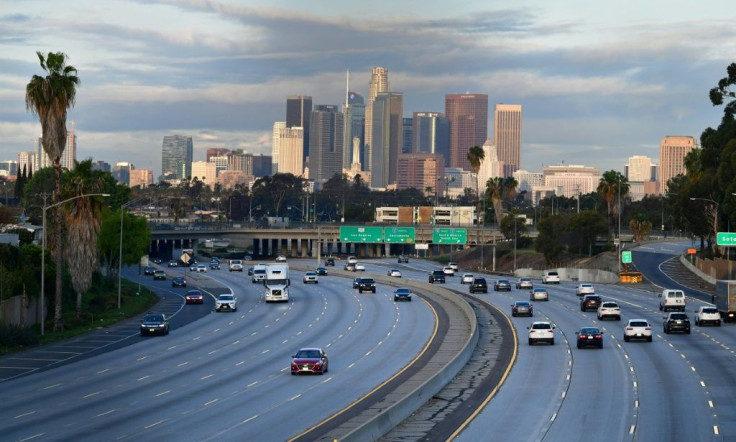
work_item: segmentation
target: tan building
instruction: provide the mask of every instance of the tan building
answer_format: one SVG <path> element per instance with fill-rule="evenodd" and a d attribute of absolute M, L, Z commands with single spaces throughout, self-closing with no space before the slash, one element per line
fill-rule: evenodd
<path fill-rule="evenodd" d="M 443 182 L 436 179 L 443 176 L 445 172 L 443 155 L 427 153 L 414 153 L 412 154 L 404 154 L 399 156 L 397 166 L 397 189 L 402 189 L 415 188 L 425 193 L 425 196 L 434 196 L 435 191 L 444 191 L 438 188 L 442 186 Z"/>
<path fill-rule="evenodd" d="M 192 181 L 195 177 L 206 185 L 213 189 L 216 182 L 217 172 L 215 163 L 203 161 L 192 162 Z"/>
<path fill-rule="evenodd" d="M 149 169 L 134 169 L 130 170 L 129 174 L 130 188 L 134 187 L 139 186 L 143 188 L 153 184 L 153 170 Z"/>
<path fill-rule="evenodd" d="M 521 165 L 522 121 L 522 106 L 513 104 L 496 104 L 494 112 L 494 139 L 499 161 L 503 162 L 503 177 L 511 177 L 516 170 L 520 169 Z"/>
<path fill-rule="evenodd" d="M 450 123 L 449 166 L 462 168 L 467 171 L 471 170 L 467 155 L 470 149 L 475 146 L 482 146 L 488 138 L 488 95 L 482 94 L 446 94 L 445 99 L 445 114 Z"/>
<path fill-rule="evenodd" d="M 232 189 L 238 184 L 244 184 L 246 185 L 255 180 L 252 175 L 247 175 L 244 171 L 238 170 L 225 170 L 220 172 L 217 178 L 217 182 L 221 185 L 223 189 L 228 190 Z"/>
<path fill-rule="evenodd" d="M 290 173 L 299 177 L 304 176 L 303 149 L 304 145 L 303 141 L 304 133 L 303 128 L 299 127 L 292 127 L 290 128 L 280 128 L 278 136 L 278 173 Z"/>
<path fill-rule="evenodd" d="M 662 139 L 660 146 L 659 188 L 661 192 L 667 192 L 667 182 L 672 178 L 681 174 L 686 174 L 686 170 L 684 160 L 688 153 L 697 148 L 696 142 L 694 138 L 689 136 L 667 136 Z"/>
<path fill-rule="evenodd" d="M 579 165 L 558 165 L 543 167 L 544 187 L 556 189 L 554 195 L 572 198 L 576 198 L 580 195 L 584 195 L 596 191 L 601 176 L 599 168 Z"/>

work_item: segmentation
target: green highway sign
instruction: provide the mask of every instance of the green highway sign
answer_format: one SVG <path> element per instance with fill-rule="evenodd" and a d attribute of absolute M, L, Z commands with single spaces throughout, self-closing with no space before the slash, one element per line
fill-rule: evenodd
<path fill-rule="evenodd" d="M 385 227 L 383 236 L 385 243 L 415 243 L 415 227 Z"/>
<path fill-rule="evenodd" d="M 717 245 L 722 246 L 736 246 L 736 233 L 730 232 L 717 232 Z"/>
<path fill-rule="evenodd" d="M 467 244 L 467 230 L 458 228 L 433 228 L 433 243 L 438 244 Z"/>
<path fill-rule="evenodd" d="M 621 257 L 622 263 L 631 263 L 632 261 L 632 256 L 631 251 L 622 251 L 621 253 Z"/>
<path fill-rule="evenodd" d="M 340 227 L 340 241 L 343 242 L 370 243 L 383 243 L 383 227 Z"/>

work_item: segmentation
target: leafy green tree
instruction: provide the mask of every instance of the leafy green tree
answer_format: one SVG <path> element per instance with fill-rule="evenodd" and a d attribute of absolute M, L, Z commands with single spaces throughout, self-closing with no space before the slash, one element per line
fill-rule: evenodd
<path fill-rule="evenodd" d="M 541 219 L 538 225 L 538 236 L 535 242 L 535 250 L 544 255 L 545 259 L 548 264 L 553 264 L 565 250 L 565 232 L 568 224 L 566 216 L 560 215 L 555 215 Z"/>
<path fill-rule="evenodd" d="M 606 203 L 610 226 L 615 226 L 618 215 L 622 209 L 619 206 L 619 201 L 624 201 L 629 191 L 630 186 L 627 178 L 617 171 L 611 170 L 604 172 L 598 184 L 597 191 Z"/>
<path fill-rule="evenodd" d="M 283 216 L 288 206 L 300 207 L 302 199 L 306 194 L 305 189 L 306 180 L 289 173 L 276 173 L 275 175 L 258 178 L 252 186 L 253 202 L 253 206 L 261 206 L 266 212 L 276 216 Z"/>
<path fill-rule="evenodd" d="M 42 142 L 43 150 L 53 162 L 55 182 L 53 201 L 60 202 L 61 172 L 60 160 L 66 145 L 67 134 L 66 123 L 68 109 L 75 105 L 76 89 L 80 82 L 76 67 L 66 65 L 66 54 L 59 52 L 55 53 L 49 52 L 45 58 L 41 52 L 37 52 L 41 67 L 48 74 L 44 77 L 34 74 L 26 87 L 26 108 L 39 117 L 42 129 Z M 56 266 L 54 330 L 63 330 L 62 313 L 62 260 L 63 256 L 62 237 L 62 232 L 60 228 L 55 231 L 56 237 L 55 246 Z M 63 216 L 60 209 L 56 209 L 56 226 L 61 226 L 63 222 Z"/>
<path fill-rule="evenodd" d="M 100 262 L 104 269 L 109 284 L 113 284 L 116 279 L 120 255 L 120 209 L 112 211 L 107 209 L 102 213 L 97 243 Z M 123 217 L 123 265 L 133 265 L 140 262 L 140 258 L 146 254 L 152 240 L 152 233 L 145 218 L 136 216 L 124 210 Z"/>
<path fill-rule="evenodd" d="M 513 211 L 505 216 L 501 222 L 499 230 L 506 239 L 514 239 L 518 241 L 519 237 L 525 236 L 529 230 L 524 218 L 518 210 L 514 209 Z"/>
<path fill-rule="evenodd" d="M 640 213 L 635 218 L 630 220 L 629 226 L 632 231 L 634 235 L 634 241 L 638 243 L 648 236 L 652 229 L 652 223 L 647 219 L 645 215 Z"/>
<path fill-rule="evenodd" d="M 599 235 L 605 235 L 608 231 L 606 219 L 602 214 L 594 210 L 586 210 L 574 215 L 570 218 L 570 222 L 568 226 L 568 230 L 572 244 L 569 245 L 576 247 L 581 254 L 583 247 L 587 246 L 589 256 L 592 256 L 592 247 Z"/>

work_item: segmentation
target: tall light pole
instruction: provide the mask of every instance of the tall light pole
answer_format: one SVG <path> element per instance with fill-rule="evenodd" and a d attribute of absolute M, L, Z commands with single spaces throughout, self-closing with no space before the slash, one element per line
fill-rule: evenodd
<path fill-rule="evenodd" d="M 618 194 L 618 270 L 619 274 L 621 273 L 622 253 L 621 228 L 621 176 L 619 173 L 618 180 L 618 184 L 617 188 Z"/>
<path fill-rule="evenodd" d="M 41 335 L 45 335 L 45 328 L 44 324 L 45 320 L 45 260 L 46 238 L 46 211 L 51 208 L 53 208 L 74 200 L 85 197 L 98 196 L 109 197 L 111 194 L 97 193 L 93 193 L 89 194 L 84 194 L 73 197 L 51 205 L 45 205 L 46 194 L 44 197 L 44 205 L 42 208 L 42 231 L 41 276 L 41 291 L 40 298 L 41 320 Z M 60 243 L 57 247 L 61 247 Z"/>

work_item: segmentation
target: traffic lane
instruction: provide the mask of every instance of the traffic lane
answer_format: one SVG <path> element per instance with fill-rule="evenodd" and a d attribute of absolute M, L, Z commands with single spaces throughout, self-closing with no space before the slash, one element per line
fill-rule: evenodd
<path fill-rule="evenodd" d="M 156 357 L 156 353 L 147 353 L 136 358 L 136 361 L 141 360 L 147 360 L 160 359 L 165 360 L 167 368 L 162 370 L 156 370 L 157 366 L 164 361 L 158 361 L 141 372 L 134 370 L 126 370 L 126 375 L 133 377 L 146 385 L 140 388 L 145 392 L 133 392 L 123 396 L 122 404 L 142 404 L 135 411 L 127 410 L 125 406 L 120 406 L 121 411 L 113 411 L 105 412 L 105 416 L 109 416 L 104 422 L 102 426 L 111 437 L 129 434 L 123 427 L 128 428 L 128 424 L 132 421 L 143 423 L 148 422 L 144 425 L 151 425 L 159 421 L 148 421 L 145 417 L 161 417 L 160 414 L 161 401 L 158 402 L 156 394 L 162 394 L 170 399 L 166 401 L 167 408 L 172 401 L 177 404 L 181 401 L 192 409 L 201 408 L 201 403 L 199 407 L 195 407 L 196 400 L 192 402 L 192 397 L 201 397 L 206 392 L 212 392 L 212 398 L 208 404 L 212 405 L 221 401 L 226 402 L 220 398 L 232 394 L 239 395 L 245 397 L 243 406 L 251 405 L 256 413 L 263 409 L 263 400 L 258 400 L 252 401 L 250 392 L 245 392 L 250 389 L 255 389 L 259 386 L 266 385 L 273 389 L 272 385 L 277 386 L 284 384 L 280 388 L 284 390 L 279 395 L 286 400 L 296 395 L 302 394 L 293 389 L 294 383 L 290 382 L 291 378 L 286 372 L 288 365 L 288 356 L 280 355 L 275 357 L 275 354 L 282 352 L 270 351 L 263 353 L 266 349 L 259 347 L 261 352 L 255 351 L 243 351 L 240 349 L 233 351 L 226 351 L 226 348 L 218 350 L 213 354 L 211 350 L 207 352 L 206 356 L 192 357 L 195 355 L 189 355 L 189 359 L 181 360 L 173 359 L 168 355 Z M 233 373 L 234 377 L 228 375 L 228 371 L 241 371 L 242 369 L 233 368 L 246 364 L 250 366 L 254 373 L 258 374 L 260 364 L 252 364 L 252 361 L 244 361 L 244 353 L 252 355 L 264 360 L 264 366 L 273 366 L 266 370 L 267 376 L 260 381 L 257 379 L 253 380 L 250 376 L 251 370 L 243 374 L 243 380 L 237 373 Z M 89 413 L 77 419 L 72 416 L 67 415 L 61 418 L 64 422 L 75 422 L 83 429 L 76 433 L 70 434 L 70 436 L 84 435 L 83 425 L 93 410 L 89 410 Z M 204 419 L 210 427 L 213 423 L 217 426 L 219 417 L 220 411 L 212 411 L 216 416 L 205 413 L 207 417 Z M 119 389 L 131 383 L 135 383 L 133 379 L 127 379 L 118 380 L 119 373 L 115 373 L 115 382 L 120 382 Z M 335 387 L 349 397 L 351 396 L 351 389 L 354 385 L 342 385 L 339 387 Z M 387 342 L 382 346 L 377 343 L 377 347 L 370 355 L 376 357 L 380 356 L 380 352 L 381 348 L 391 349 Z M 176 387 L 182 385 L 198 385 L 200 388 L 189 387 L 184 390 L 190 390 L 181 392 Z M 93 397 L 98 397 L 105 402 L 105 405 L 110 404 L 112 400 L 104 400 L 102 394 L 92 392 Z M 244 389 L 231 394 L 233 382 L 234 383 Z M 351 335 L 357 336 L 353 339 L 364 340 L 366 336 L 365 333 L 358 335 L 357 331 Z M 335 333 L 335 329 L 325 322 L 327 328 L 323 333 Z M 225 382 L 221 381 L 221 376 L 215 376 L 219 372 L 223 375 L 227 375 L 228 380 L 233 379 L 233 381 Z M 264 398 L 272 398 L 275 393 L 271 390 L 265 392 Z M 393 308 L 404 308 L 408 307 L 409 303 L 402 306 L 394 306 L 393 302 L 387 303 Z M 160 372 L 160 377 L 173 380 L 171 386 L 163 379 L 157 379 Z M 229 363 L 219 361 L 226 357 L 226 356 L 233 359 Z M 407 334 L 407 332 L 398 331 L 394 336 L 398 339 L 401 334 Z M 225 390 L 221 392 L 218 388 L 212 389 L 213 381 L 215 387 L 222 386 Z M 273 364 L 267 360 L 270 358 L 275 358 L 279 361 Z M 59 388 L 57 391 L 61 392 L 61 398 L 66 396 L 62 391 L 66 389 Z M 114 429 L 118 422 L 121 427 L 117 433 Z M 49 426 L 53 428 L 54 424 L 53 419 L 49 419 Z M 286 382 L 274 382 L 273 380 L 279 378 L 283 381 L 286 377 Z M 198 371 L 200 377 L 192 377 L 192 372 L 197 373 Z M 38 412 L 33 414 L 42 417 L 44 413 Z M 85 384 L 88 388 L 95 389 L 96 384 L 90 386 Z M 240 347 L 233 343 L 227 346 L 231 346 L 235 348 Z M 359 369 L 360 364 L 354 364 L 355 369 Z M 210 368 L 210 370 L 200 370 L 204 367 Z M 80 407 L 70 406 L 71 409 L 77 409 Z M 71 390 L 75 390 L 77 386 L 72 386 Z M 354 379 L 348 384 L 355 384 Z M 226 414 L 228 409 L 224 409 L 223 413 Z M 362 375 L 356 379 L 364 379 Z M 337 381 L 330 385 L 338 385 Z M 124 418 L 120 418 L 125 410 Z M 302 408 L 310 408 L 310 406 L 305 407 L 302 404 Z M 329 393 L 336 396 L 337 392 L 331 393 Z M 415 325 L 411 329 L 418 329 Z M 171 345 L 173 349 L 178 345 Z M 283 422 L 283 415 L 279 414 Z M 185 418 L 176 416 L 180 420 Z M 189 421 L 191 416 L 185 417 Z M 173 417 L 168 417 L 165 419 L 173 419 Z M 104 369 L 99 371 L 106 373 Z M 306 404 L 312 404 L 309 400 Z M 172 431 L 167 425 L 168 431 Z M 104 385 L 108 381 L 103 381 Z M 150 390 L 155 388 L 155 392 Z M 425 322 L 423 319 L 420 324 Z M 402 343 L 407 341 L 401 340 Z M 239 404 L 238 408 L 242 409 Z M 315 329 L 318 327 L 311 327 Z M 169 342 L 166 344 L 173 344 Z M 287 355 L 291 353 L 284 353 Z M 155 374 L 153 377 L 151 373 Z M 249 384 L 251 387 L 247 388 Z M 294 431 L 298 429 L 291 429 Z"/>
<path fill-rule="evenodd" d="M 534 317 L 515 317 L 510 319 L 517 332 L 519 344 L 516 362 L 508 377 L 493 399 L 458 437 L 457 441 L 469 441 L 488 440 L 489 435 L 498 435 L 505 440 L 523 441 L 542 440 L 549 429 L 552 416 L 556 415 L 569 387 L 572 361 L 568 345 L 558 332 L 554 345 L 544 344 L 528 345 L 528 326 L 535 321 L 555 321 L 546 314 L 545 307 L 535 303 Z M 516 300 L 528 300 L 527 292 L 513 291 L 511 292 L 497 292 L 490 295 L 477 295 L 483 299 L 489 301 L 502 311 L 510 315 L 510 305 Z"/>

